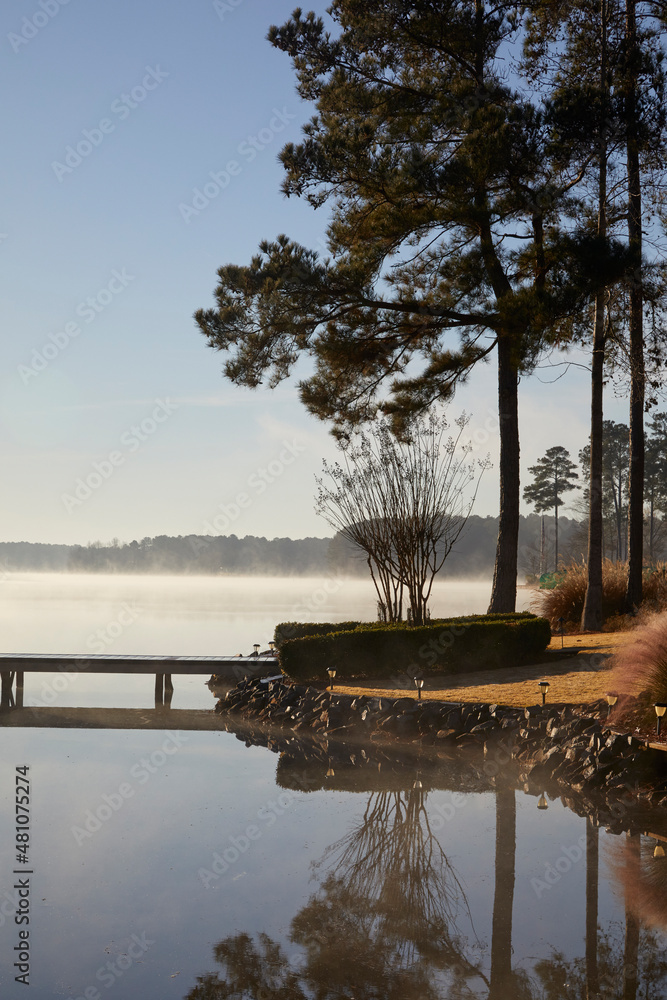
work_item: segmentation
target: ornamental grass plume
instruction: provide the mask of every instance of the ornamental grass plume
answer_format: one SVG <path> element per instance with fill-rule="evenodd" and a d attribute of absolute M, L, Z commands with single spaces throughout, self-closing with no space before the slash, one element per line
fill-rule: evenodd
<path fill-rule="evenodd" d="M 603 590 L 602 613 L 607 632 L 634 628 L 639 622 L 643 622 L 647 616 L 667 609 L 667 568 L 664 563 L 644 572 L 643 587 L 644 597 L 638 616 L 622 614 L 627 584 L 627 563 L 605 560 L 603 567 Z M 562 580 L 551 590 L 541 590 L 531 603 L 534 611 L 549 619 L 553 629 L 558 629 L 560 617 L 564 619 L 566 631 L 577 631 L 580 626 L 587 584 L 587 568 L 585 563 L 572 562 L 564 568 Z"/>
<path fill-rule="evenodd" d="M 632 639 L 621 647 L 614 655 L 612 661 L 613 672 L 610 681 L 611 687 L 623 695 L 638 695 L 645 691 L 649 693 L 651 702 L 667 702 L 667 612 L 653 615 L 635 629 Z"/>
<path fill-rule="evenodd" d="M 655 842 L 645 840 L 641 843 L 639 837 L 629 838 L 609 838 L 615 842 L 607 847 L 607 861 L 612 879 L 612 884 L 622 899 L 627 910 L 640 919 L 647 929 L 654 928 L 667 928 L 667 869 L 664 857 L 654 857 Z"/>

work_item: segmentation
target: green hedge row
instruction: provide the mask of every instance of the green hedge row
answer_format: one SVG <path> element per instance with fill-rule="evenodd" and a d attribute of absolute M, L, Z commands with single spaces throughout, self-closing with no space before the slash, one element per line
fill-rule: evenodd
<path fill-rule="evenodd" d="M 275 626 L 274 633 L 274 641 L 279 649 L 285 641 L 304 637 L 324 635 L 332 633 L 352 631 L 358 629 L 404 629 L 409 626 L 405 622 L 395 623 L 345 621 L 336 623 L 290 622 L 284 622 Z M 511 621 L 535 617 L 527 612 L 497 613 L 482 615 L 463 616 L 454 620 L 461 622 L 472 621 Z M 428 624 L 433 625 L 442 624 L 455 619 L 434 619 Z"/>
<path fill-rule="evenodd" d="M 446 619 L 419 627 L 370 623 L 354 629 L 285 640 L 279 652 L 281 669 L 297 681 L 326 680 L 326 668 L 335 667 L 338 680 L 403 678 L 430 673 L 445 675 L 512 666 L 532 660 L 547 648 L 551 637 L 549 621 L 527 613 L 516 615 L 482 616 Z"/>
<path fill-rule="evenodd" d="M 274 640 L 279 649 L 285 641 L 310 636 L 315 636 L 327 634 L 334 632 L 350 631 L 355 629 L 363 623 L 356 621 L 349 621 L 337 623 L 314 623 L 286 622 L 276 625 L 274 632 Z"/>

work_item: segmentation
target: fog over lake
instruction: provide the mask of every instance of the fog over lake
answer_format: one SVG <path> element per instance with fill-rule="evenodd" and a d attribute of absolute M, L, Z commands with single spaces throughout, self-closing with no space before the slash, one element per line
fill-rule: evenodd
<path fill-rule="evenodd" d="M 7 652 L 191 654 L 214 655 L 250 652 L 255 641 L 265 645 L 272 637 L 275 624 L 285 620 L 339 621 L 352 619 L 375 620 L 377 596 L 370 581 L 343 577 L 159 576 L 8 573 L 1 583 L 0 619 L 2 627 L 2 649 Z M 435 583 L 430 604 L 432 617 L 485 612 L 490 594 L 491 581 L 449 580 Z M 531 591 L 520 590 L 517 607 L 527 606 Z"/>
<path fill-rule="evenodd" d="M 216 655 L 250 653 L 255 642 L 265 649 L 278 622 L 291 620 L 340 621 L 352 619 L 375 620 L 377 599 L 371 581 L 341 577 L 182 576 L 7 573 L 0 583 L 2 598 L 0 605 L 1 649 L 5 653 Z M 58 697 L 58 704 L 134 706 L 148 704 L 144 693 L 151 693 L 152 677 L 118 678 L 106 675 L 89 676 L 82 671 Z M 485 612 L 491 589 L 491 581 L 447 580 L 435 582 L 430 609 L 433 617 Z M 174 707 L 211 707 L 211 696 L 200 677 L 178 677 L 175 686 Z M 32 704 L 49 678 L 46 674 L 26 680 L 26 705 Z M 518 609 L 527 607 L 532 591 L 519 590 Z"/>

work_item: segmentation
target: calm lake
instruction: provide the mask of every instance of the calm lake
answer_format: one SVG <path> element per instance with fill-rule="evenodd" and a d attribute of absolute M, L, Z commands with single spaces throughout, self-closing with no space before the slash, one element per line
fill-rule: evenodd
<path fill-rule="evenodd" d="M 556 802 L 488 780 L 488 762 L 478 756 L 380 746 L 307 744 L 290 737 L 257 738 L 257 732 L 179 728 L 179 709 L 212 709 L 215 702 L 202 677 L 174 677 L 173 710 L 158 714 L 152 705 L 153 679 L 79 675 L 63 689 L 48 675 L 26 676 L 24 716 L 0 715 L 0 995 L 125 1000 L 348 1000 L 577 1000 L 590 996 L 657 999 L 667 996 L 667 863 L 654 836 L 612 836 Z M 250 651 L 254 641 L 266 645 L 276 621 L 307 617 L 316 620 L 374 617 L 373 591 L 361 581 L 44 576 L 16 574 L 1 583 L 2 651 L 82 653 L 100 652 L 208 654 Z M 128 709 L 121 729 L 34 728 L 28 707 L 45 705 Z M 484 610 L 490 588 L 487 583 L 441 583 L 433 602 L 433 615 Z"/>

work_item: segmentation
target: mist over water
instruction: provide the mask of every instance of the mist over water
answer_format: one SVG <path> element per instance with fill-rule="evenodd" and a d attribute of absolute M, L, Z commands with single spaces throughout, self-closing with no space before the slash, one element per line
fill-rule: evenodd
<path fill-rule="evenodd" d="M 3 652 L 37 652 L 71 654 L 110 653 L 184 655 L 219 655 L 251 652 L 253 643 L 259 642 L 263 649 L 272 637 L 275 624 L 286 620 L 314 621 L 375 620 L 377 597 L 370 581 L 340 577 L 160 576 L 9 573 L 0 585 L 0 646 Z M 491 591 L 491 581 L 448 580 L 435 583 L 430 608 L 433 617 L 485 612 Z M 518 608 L 527 607 L 530 592 L 519 591 Z"/>
<path fill-rule="evenodd" d="M 285 620 L 314 621 L 375 620 L 377 596 L 370 580 L 340 577 L 185 576 L 9 573 L 0 583 L 0 648 L 3 653 L 218 655 L 252 654 L 253 642 L 266 649 L 276 624 Z M 150 703 L 153 678 L 80 674 L 58 697 L 58 705 L 136 707 Z M 485 612 L 490 594 L 492 581 L 444 580 L 435 583 L 430 608 L 433 617 Z M 212 707 L 212 699 L 201 677 L 180 677 L 175 680 L 174 707 Z M 48 675 L 40 674 L 26 680 L 26 705 L 34 704 Z M 519 591 L 518 608 L 527 607 L 530 591 Z"/>

